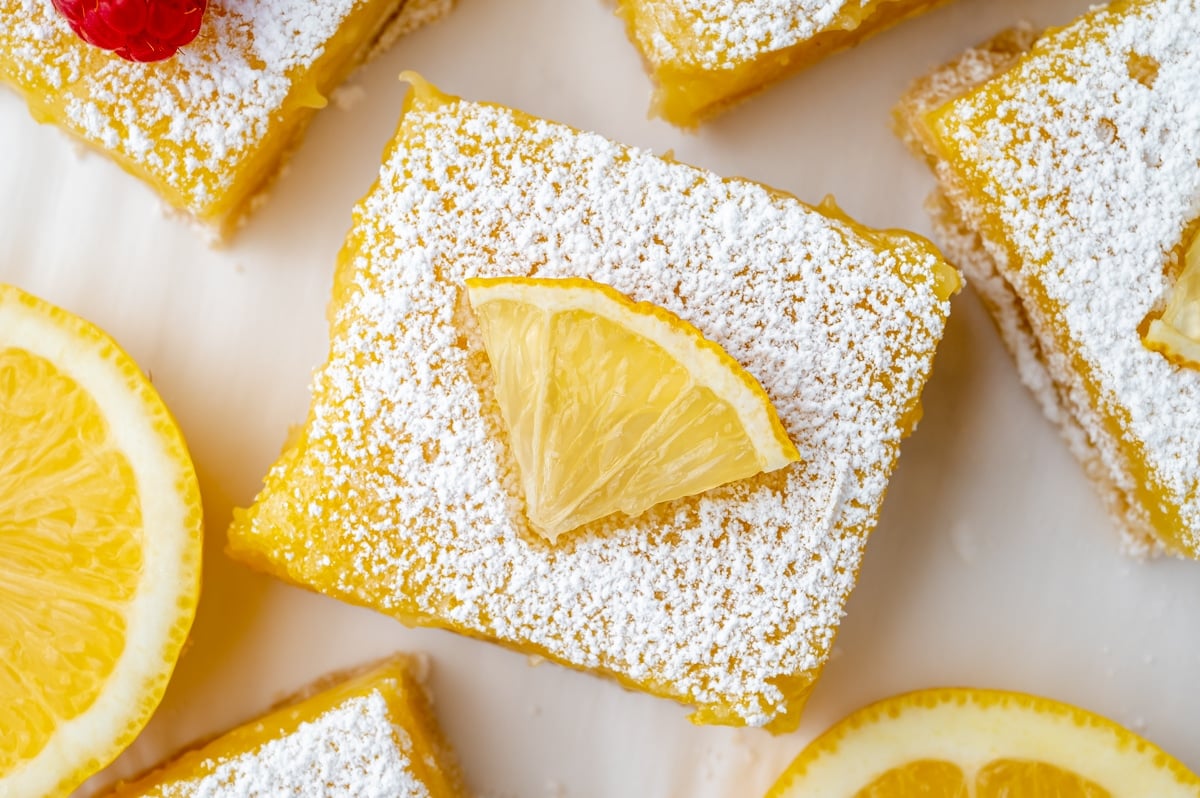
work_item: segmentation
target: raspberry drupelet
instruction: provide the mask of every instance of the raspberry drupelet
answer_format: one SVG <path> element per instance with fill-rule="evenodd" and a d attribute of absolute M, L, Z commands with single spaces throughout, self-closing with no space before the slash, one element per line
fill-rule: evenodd
<path fill-rule="evenodd" d="M 172 57 L 181 47 L 191 42 L 198 35 L 208 0 L 53 0 L 54 6 L 66 19 L 76 34 L 90 44 L 115 53 L 126 60 L 141 62 L 159 61 Z"/>

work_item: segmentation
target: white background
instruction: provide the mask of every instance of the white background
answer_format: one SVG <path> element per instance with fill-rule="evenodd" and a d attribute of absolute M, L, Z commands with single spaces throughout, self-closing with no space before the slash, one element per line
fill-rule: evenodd
<path fill-rule="evenodd" d="M 14 95 L 0 91 L 0 277 L 100 323 L 146 367 L 187 434 L 201 478 L 208 523 L 205 588 L 193 636 L 158 715 L 136 745 L 103 779 L 145 768 L 189 742 L 239 723 L 323 672 L 404 648 L 432 653 L 438 714 L 476 791 L 486 796 L 734 798 L 760 795 L 807 740 L 853 708 L 896 692 L 942 684 L 1011 688 L 1057 697 L 1108 715 L 1141 732 L 1199 770 L 1200 564 L 1166 561 L 1141 564 L 1121 557 L 1115 532 L 1077 466 L 1020 384 L 977 300 L 969 291 L 959 297 L 925 397 L 926 419 L 906 446 L 832 660 L 797 734 L 776 738 L 755 730 L 692 727 L 683 708 L 551 665 L 531 667 L 521 655 L 438 631 L 405 629 L 392 620 L 283 585 L 228 561 L 221 552 L 232 506 L 249 504 L 291 424 L 304 418 L 309 374 L 325 355 L 324 313 L 335 258 L 354 204 L 372 180 L 403 101 L 398 72 L 414 67 L 450 93 L 506 103 L 724 173 L 760 179 L 814 202 L 832 192 L 849 213 L 869 224 L 929 232 L 921 204 L 933 181 L 890 133 L 889 109 L 911 79 L 1020 18 L 1042 25 L 1064 23 L 1086 8 L 1088 0 L 959 0 L 805 72 L 690 135 L 646 118 L 650 86 L 617 18 L 599 0 L 463 0 L 454 16 L 401 42 L 350 81 L 365 93 L 358 103 L 322 113 L 268 203 L 229 248 L 214 252 L 183 224 L 164 218 L 152 193 L 99 156 L 82 158 L 63 136 L 33 122 Z"/>

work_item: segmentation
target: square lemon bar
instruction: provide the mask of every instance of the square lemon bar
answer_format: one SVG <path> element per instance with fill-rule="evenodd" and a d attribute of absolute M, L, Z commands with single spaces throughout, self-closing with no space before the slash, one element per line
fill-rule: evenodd
<path fill-rule="evenodd" d="M 756 183 L 719 176 L 510 109 L 446 96 L 413 76 L 416 85 L 375 187 L 359 205 L 335 276 L 329 360 L 315 375 L 310 416 L 272 469 L 253 507 L 237 513 L 229 536 L 232 556 L 284 579 L 416 624 L 443 627 L 618 680 L 625 685 L 695 706 L 697 722 L 791 728 L 827 657 L 902 440 L 919 418 L 919 400 L 959 277 L 927 242 L 909 234 L 869 230 L 844 217 L 830 202 L 817 209 Z M 653 508 L 639 517 L 612 515 L 550 545 L 531 534 L 477 327 L 473 325 L 462 287 L 469 277 L 535 274 L 541 278 L 586 277 L 673 312 L 720 345 L 761 382 L 804 462 Z"/>
<path fill-rule="evenodd" d="M 105 798 L 183 798 L 221 795 L 255 798 L 283 795 L 319 795 L 325 798 L 460 798 L 467 795 L 454 759 L 438 729 L 420 675 L 420 660 L 399 655 L 368 668 L 327 678 L 291 702 L 208 743 L 107 794 Z"/>
<path fill-rule="evenodd" d="M 874 33 L 947 0 L 618 0 L 618 10 L 626 23 L 629 36 L 641 52 L 656 86 L 653 112 L 679 127 L 693 127 L 773 82 L 794 73 L 836 51 L 852 47 Z"/>
<path fill-rule="evenodd" d="M 1057 422 L 1137 554 L 1159 550 L 1200 557 L 1200 372 L 1168 359 L 1142 343 L 1148 326 L 1163 310 L 1179 278 L 1200 217 L 1200 6 L 1195 0 L 1143 0 L 1101 6 L 1067 27 L 1038 36 L 1027 30 L 1008 31 L 916 84 L 897 111 L 902 133 L 935 170 L 940 186 L 930 205 L 945 246 L 984 299 L 1025 380 L 1053 421 Z"/>
<path fill-rule="evenodd" d="M 76 138 L 115 159 L 125 170 L 149 183 L 173 209 L 203 226 L 216 240 L 226 237 L 255 206 L 290 151 L 296 147 L 315 110 L 324 106 L 329 93 L 380 43 L 447 10 L 450 0 L 211 0 L 198 38 L 167 61 L 137 65 L 82 42 L 47 0 L 0 0 L 0 80 L 22 94 L 36 120 L 56 124 Z"/>

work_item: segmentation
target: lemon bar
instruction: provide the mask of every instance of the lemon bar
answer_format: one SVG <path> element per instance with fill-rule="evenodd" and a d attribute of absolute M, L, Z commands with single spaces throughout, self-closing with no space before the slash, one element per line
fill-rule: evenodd
<path fill-rule="evenodd" d="M 919 400 L 959 277 L 927 242 L 909 234 L 870 230 L 850 221 L 830 203 L 816 209 L 754 182 L 731 180 L 507 108 L 449 97 L 414 77 L 415 87 L 376 184 L 359 206 L 335 276 L 329 359 L 315 375 L 309 419 L 270 471 L 253 507 L 236 513 L 229 544 L 232 556 L 291 582 L 422 625 L 442 627 L 493 641 L 696 707 L 695 721 L 790 730 L 828 654 L 900 446 L 919 416 Z M 611 515 L 549 545 L 530 530 L 479 330 L 468 306 L 463 283 L 474 276 L 588 277 L 637 300 L 660 305 L 692 325 L 759 378 L 803 463 L 654 507 L 638 517 Z"/>
<path fill-rule="evenodd" d="M 315 109 L 325 106 L 327 96 L 377 44 L 445 11 L 451 0 L 308 0 L 211 0 L 198 38 L 168 61 L 138 65 L 88 45 L 75 36 L 49 0 L 0 0 L 0 80 L 19 91 L 37 120 L 54 123 L 88 145 L 114 158 L 125 170 L 149 183 L 175 211 L 194 221 L 216 239 L 227 237 L 263 194 L 285 157 L 298 143 Z"/>
<path fill-rule="evenodd" d="M 692 127 L 781 78 L 794 73 L 836 51 L 856 45 L 870 35 L 947 0 L 618 0 L 618 11 L 625 21 L 630 39 L 640 50 L 656 87 L 653 112 L 678 126 Z"/>
<path fill-rule="evenodd" d="M 438 729 L 420 677 L 421 662 L 414 658 L 397 656 L 363 670 L 324 679 L 294 701 L 232 731 L 107 794 L 107 798 L 141 797 L 178 798 L 224 795 L 250 798 L 281 795 L 319 795 L 325 798 L 456 798 L 467 795 L 454 760 Z"/>
<path fill-rule="evenodd" d="M 940 186 L 931 204 L 945 246 L 981 294 L 1018 365 L 1018 369 L 1100 489 L 1134 554 L 1162 551 L 1200 557 L 1200 371 L 1177 364 L 1142 343 L 1147 327 L 1166 305 L 1195 236 L 1200 207 L 1200 3 L 1193 0 L 1142 0 L 1099 7 L 1069 26 L 1037 36 L 1026 30 L 1013 30 L 972 51 L 916 84 L 897 110 L 901 132 L 935 170 Z"/>

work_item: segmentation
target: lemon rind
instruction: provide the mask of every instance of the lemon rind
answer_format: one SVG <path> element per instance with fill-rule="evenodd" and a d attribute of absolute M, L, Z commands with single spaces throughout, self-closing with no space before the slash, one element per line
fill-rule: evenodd
<path fill-rule="evenodd" d="M 851 796 L 880 774 L 916 760 L 945 760 L 961 766 L 969 778 L 988 762 L 1001 758 L 1045 762 L 1085 776 L 1111 792 L 1114 798 L 1136 798 L 1150 794 L 1160 798 L 1195 798 L 1200 795 L 1200 780 L 1162 749 L 1104 717 L 1061 702 L 1014 692 L 960 688 L 922 690 L 890 698 L 858 710 L 829 729 L 800 754 L 765 798 L 797 798 L 802 795 Z"/>
<path fill-rule="evenodd" d="M 202 513 L 197 478 L 180 431 L 162 401 L 130 357 L 109 336 L 87 322 L 9 285 L 0 285 L 0 346 L 21 348 L 50 361 L 89 392 L 108 419 L 115 445 L 126 454 L 137 480 L 146 530 L 144 582 L 127 618 L 126 646 L 109 678 L 108 686 L 84 714 L 61 722 L 52 738 L 37 756 L 0 779 L 0 795 L 64 795 L 115 758 L 134 739 L 162 697 L 192 623 L 200 579 Z M 167 609 L 160 605 L 162 595 L 174 599 Z M 175 529 L 180 534 L 160 534 Z"/>

